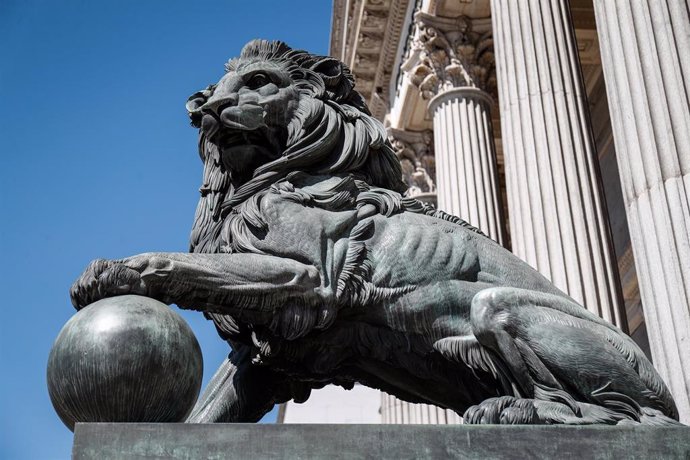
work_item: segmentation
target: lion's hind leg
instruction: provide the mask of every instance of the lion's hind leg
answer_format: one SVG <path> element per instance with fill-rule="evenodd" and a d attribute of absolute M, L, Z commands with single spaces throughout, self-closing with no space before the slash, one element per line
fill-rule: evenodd
<path fill-rule="evenodd" d="M 659 422 L 663 418 L 671 422 L 677 417 L 674 404 L 665 386 L 637 346 L 619 330 L 593 315 L 568 298 L 556 295 L 514 288 L 489 288 L 477 293 L 472 301 L 470 319 L 473 333 L 479 343 L 494 355 L 514 388 L 513 394 L 485 401 L 467 410 L 465 417 L 469 423 L 511 423 L 614 424 L 626 421 L 645 423 Z"/>
<path fill-rule="evenodd" d="M 601 424 L 615 424 L 627 422 L 639 423 L 621 413 L 598 405 L 573 401 L 571 403 L 555 398 L 551 400 L 544 400 L 503 396 L 486 400 L 479 404 L 471 407 L 463 414 L 464 423 L 469 424 L 559 424 L 578 425 Z"/>

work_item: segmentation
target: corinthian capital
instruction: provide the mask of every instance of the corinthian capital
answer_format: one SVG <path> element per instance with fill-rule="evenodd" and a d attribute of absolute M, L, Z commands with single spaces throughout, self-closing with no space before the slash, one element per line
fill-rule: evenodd
<path fill-rule="evenodd" d="M 452 18 L 445 18 L 418 12 L 415 16 L 415 32 L 403 69 L 409 73 L 410 80 L 421 92 L 424 99 L 429 99 L 446 90 L 461 87 L 475 87 L 495 96 L 496 88 L 495 66 L 493 50 L 493 42 L 490 18 L 473 19 L 463 16 Z"/>

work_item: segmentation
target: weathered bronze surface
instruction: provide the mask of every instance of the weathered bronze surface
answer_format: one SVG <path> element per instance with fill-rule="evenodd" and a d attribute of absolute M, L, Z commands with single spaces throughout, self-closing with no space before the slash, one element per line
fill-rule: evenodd
<path fill-rule="evenodd" d="M 634 424 L 677 424 L 677 411 L 670 393 L 646 357 L 629 337 L 576 303 L 528 265 L 460 219 L 404 195 L 401 170 L 382 125 L 370 116 L 348 69 L 337 60 L 290 49 L 284 43 L 257 40 L 247 44 L 219 82 L 193 95 L 187 104 L 193 125 L 200 128 L 199 146 L 204 168 L 201 196 L 191 237 L 191 253 L 146 253 L 119 260 L 97 260 L 89 266 L 70 291 L 77 309 L 103 297 L 134 293 L 205 312 L 233 348 L 189 418 L 191 422 L 256 421 L 276 403 L 288 400 L 305 401 L 311 390 L 333 382 L 348 388 L 357 382 L 387 391 L 407 401 L 431 403 L 458 411 L 467 423 Z"/>
<path fill-rule="evenodd" d="M 58 336 L 49 356 L 47 378 L 49 393 L 55 409 L 64 423 L 73 431 L 76 422 L 144 422 L 183 422 L 196 402 L 202 382 L 203 366 L 201 351 L 193 332 L 179 314 L 160 302 L 141 296 L 126 295 L 101 300 L 80 311 L 68 321 Z"/>

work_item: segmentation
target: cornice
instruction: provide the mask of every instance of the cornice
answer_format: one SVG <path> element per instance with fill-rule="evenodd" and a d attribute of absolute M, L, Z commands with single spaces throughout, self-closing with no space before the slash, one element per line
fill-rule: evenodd
<path fill-rule="evenodd" d="M 370 108 L 374 116 L 382 120 L 389 110 L 388 88 L 392 77 L 392 72 L 395 62 L 399 59 L 400 43 L 404 39 L 403 31 L 406 20 L 406 16 L 410 13 L 410 2 L 393 0 L 390 4 L 388 19 L 384 36 L 381 48 L 380 56 L 373 84 L 374 93 L 370 96 Z"/>
<path fill-rule="evenodd" d="M 348 0 L 333 0 L 333 12 L 331 20 L 331 25 L 329 55 L 342 60 L 343 58 L 343 41 L 345 28 L 345 24 L 347 20 L 347 9 Z"/>
<path fill-rule="evenodd" d="M 411 12 L 410 2 L 405 0 L 335 0 L 332 22 L 330 50 L 332 54 L 345 62 L 350 68 L 356 80 L 356 88 L 366 100 L 373 115 L 382 120 L 389 109 L 388 89 L 390 85 L 391 74 L 401 48 L 400 43 L 407 35 L 407 30 L 403 33 L 403 28 L 407 17 Z"/>

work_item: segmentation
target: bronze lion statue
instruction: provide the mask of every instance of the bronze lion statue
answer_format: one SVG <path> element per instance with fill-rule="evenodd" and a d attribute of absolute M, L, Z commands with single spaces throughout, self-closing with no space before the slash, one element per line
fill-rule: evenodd
<path fill-rule="evenodd" d="M 307 400 L 311 390 L 332 383 L 348 388 L 356 382 L 385 391 L 409 402 L 434 404 L 461 413 L 466 423 L 635 424 L 677 424 L 678 415 L 672 396 L 650 362 L 631 339 L 572 300 L 524 262 L 462 220 L 406 196 L 400 168 L 382 125 L 371 116 L 346 66 L 337 60 L 291 49 L 285 43 L 256 40 L 246 44 L 239 57 L 228 62 L 222 80 L 191 96 L 187 104 L 192 124 L 200 129 L 199 149 L 204 168 L 201 195 L 191 237 L 191 253 L 146 253 L 119 260 L 95 260 L 70 289 L 73 303 L 78 309 L 108 295 L 139 294 L 205 313 L 232 348 L 189 417 L 188 422 L 256 422 L 278 402 Z"/>

